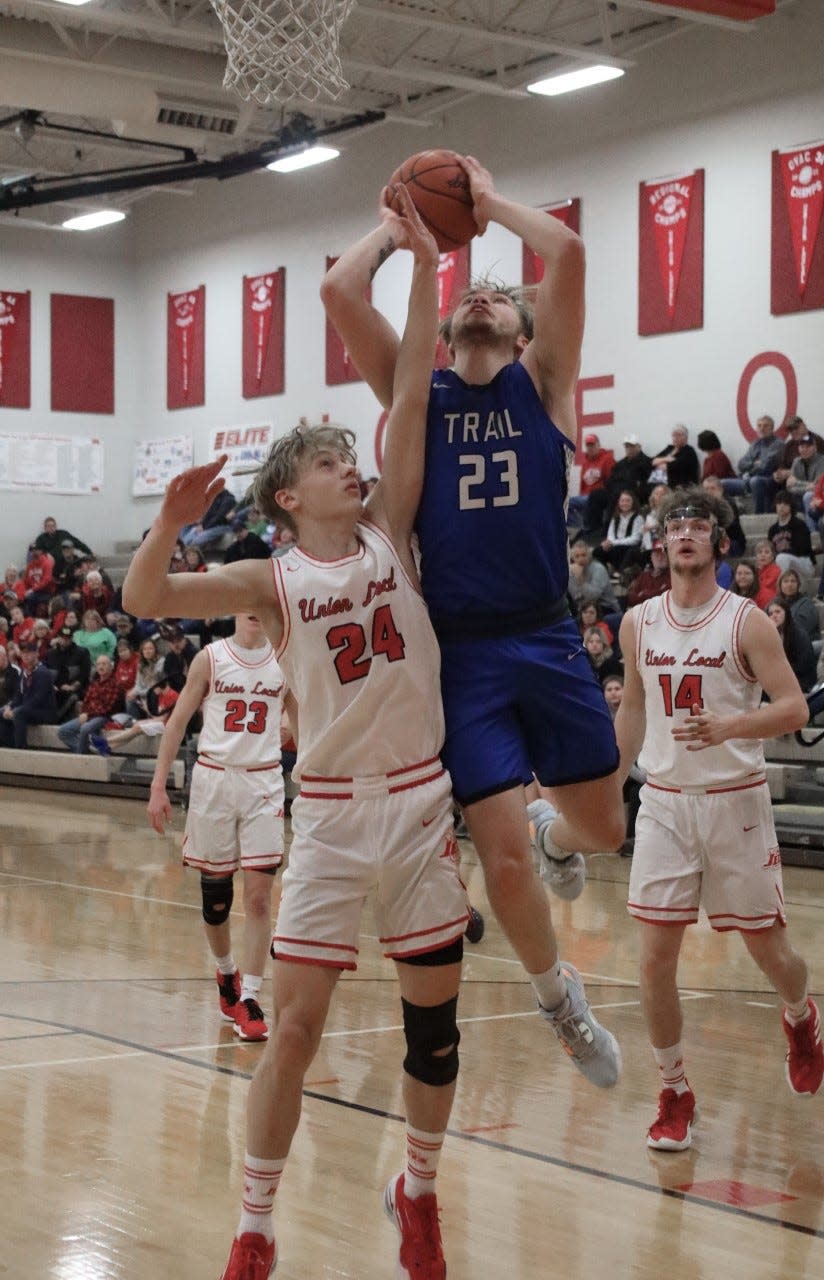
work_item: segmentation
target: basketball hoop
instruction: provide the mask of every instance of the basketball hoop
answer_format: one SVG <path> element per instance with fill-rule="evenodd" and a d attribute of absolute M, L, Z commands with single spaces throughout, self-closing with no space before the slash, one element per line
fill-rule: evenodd
<path fill-rule="evenodd" d="M 340 32 L 355 0 L 209 0 L 223 27 L 227 58 L 223 87 L 234 91 L 246 101 L 252 99 L 265 106 L 298 98 L 312 101 L 322 96 L 337 100 L 350 86 L 343 76 L 338 49 Z"/>

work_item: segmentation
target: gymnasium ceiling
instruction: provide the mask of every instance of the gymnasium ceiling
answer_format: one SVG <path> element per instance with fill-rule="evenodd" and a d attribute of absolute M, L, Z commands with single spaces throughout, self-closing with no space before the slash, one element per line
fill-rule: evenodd
<path fill-rule="evenodd" d="M 102 204 L 124 208 L 151 194 L 191 190 L 190 165 L 214 162 L 316 133 L 345 144 L 347 135 L 365 130 L 417 129 L 421 149 L 438 145 L 439 127 L 446 115 L 472 99 L 490 113 L 502 99 L 526 99 L 526 85 L 540 76 L 592 62 L 613 61 L 628 68 L 656 59 L 661 49 L 698 30 L 720 30 L 737 41 L 764 40 L 768 26 L 808 0 L 778 0 L 776 16 L 746 24 L 641 0 L 356 0 L 342 31 L 340 58 L 350 87 L 337 102 L 293 100 L 275 108 L 247 104 L 222 89 L 225 55 L 220 26 L 208 0 L 95 0 L 77 7 L 54 0 L 0 0 L 0 206 L 18 205 L 19 218 L 51 222 Z M 175 181 L 93 193 L 82 190 L 90 181 L 108 185 L 120 179 L 110 171 L 145 166 L 140 182 L 147 182 L 158 165 L 173 165 Z M 46 203 L 24 205 L 32 190 Z"/>

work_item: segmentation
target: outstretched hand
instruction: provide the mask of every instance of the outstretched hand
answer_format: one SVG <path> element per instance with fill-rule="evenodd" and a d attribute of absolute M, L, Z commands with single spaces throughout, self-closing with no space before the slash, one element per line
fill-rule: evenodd
<path fill-rule="evenodd" d="M 172 479 L 168 485 L 162 506 L 160 516 L 164 523 L 179 528 L 184 525 L 198 523 L 216 496 L 225 486 L 225 479 L 217 477 L 229 457 L 223 453 L 219 458 L 210 463 L 188 469 Z"/>
<path fill-rule="evenodd" d="M 427 262 L 437 265 L 439 258 L 439 251 L 433 235 L 426 226 L 413 202 L 405 185 L 399 184 L 392 187 L 384 187 L 381 194 L 380 214 L 383 226 L 389 228 L 396 248 L 408 248 L 415 257 L 416 261 Z M 393 208 L 390 203 L 393 199 L 400 208 Z"/>
<path fill-rule="evenodd" d="M 486 230 L 491 216 L 486 207 L 489 198 L 496 194 L 492 175 L 475 157 L 467 155 L 460 158 L 460 162 L 469 180 L 470 190 L 473 200 L 473 215 L 478 228 L 478 234 L 482 235 Z"/>

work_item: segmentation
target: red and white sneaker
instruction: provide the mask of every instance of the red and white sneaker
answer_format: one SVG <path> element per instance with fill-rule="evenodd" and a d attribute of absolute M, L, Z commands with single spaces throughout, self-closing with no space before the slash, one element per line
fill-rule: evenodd
<path fill-rule="evenodd" d="M 689 1089 L 680 1095 L 669 1087 L 660 1092 L 657 1118 L 648 1130 L 647 1145 L 653 1149 L 667 1151 L 683 1151 L 691 1146 L 691 1126 L 696 1117 L 696 1105 L 694 1093 Z"/>
<path fill-rule="evenodd" d="M 277 1262 L 277 1252 L 275 1240 L 268 1242 L 261 1233 L 245 1233 L 234 1239 L 229 1258 L 220 1280 L 266 1280 L 274 1273 Z"/>
<path fill-rule="evenodd" d="M 797 1094 L 811 1096 L 817 1093 L 824 1077 L 824 1045 L 822 1047 L 820 1018 L 818 1008 L 812 999 L 808 998 L 809 1017 L 803 1022 L 794 1026 L 789 1023 L 785 1010 L 782 1014 L 782 1025 L 788 1040 L 788 1049 L 786 1057 L 786 1076 L 791 1089 Z"/>
<path fill-rule="evenodd" d="M 238 969 L 231 975 L 224 975 L 217 969 L 216 978 L 219 994 L 219 1004 L 221 1016 L 226 1022 L 234 1022 L 234 1009 L 240 997 L 241 989 L 241 977 Z"/>
<path fill-rule="evenodd" d="M 404 1191 L 404 1175 L 402 1172 L 390 1181 L 384 1191 L 384 1210 L 398 1228 L 401 1240 L 395 1280 L 446 1280 L 446 1266 L 443 1254 L 436 1195 L 430 1193 L 414 1199 L 407 1198 Z"/>
<path fill-rule="evenodd" d="M 262 1041 L 268 1038 L 268 1027 L 265 1022 L 262 1010 L 256 1001 L 251 998 L 238 1000 L 234 1007 L 234 1031 L 241 1039 L 253 1041 Z"/>

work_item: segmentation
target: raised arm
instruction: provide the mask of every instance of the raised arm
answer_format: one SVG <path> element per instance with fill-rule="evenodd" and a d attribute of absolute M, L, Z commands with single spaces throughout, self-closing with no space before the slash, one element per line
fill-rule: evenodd
<path fill-rule="evenodd" d="M 391 406 L 395 365 L 400 341 L 394 329 L 367 297 L 367 291 L 379 268 L 398 246 L 394 237 L 392 223 L 383 223 L 343 253 L 325 276 L 321 286 L 321 297 L 329 319 L 337 331 L 353 363 L 384 408 Z"/>
<path fill-rule="evenodd" d="M 159 745 L 147 811 L 151 827 L 160 834 L 165 834 L 165 823 L 171 820 L 172 813 L 166 787 L 168 775 L 181 744 L 187 725 L 200 706 L 209 689 L 210 679 L 210 667 L 208 655 L 205 650 L 200 650 L 191 664 L 184 687 L 167 722 Z"/>
<path fill-rule="evenodd" d="M 410 250 L 415 255 L 406 322 L 395 368 L 392 403 L 386 429 L 382 477 L 370 496 L 367 509 L 371 517 L 388 529 L 397 548 L 406 553 L 423 485 L 427 411 L 438 324 L 437 268 L 439 257 L 435 240 L 423 224 L 405 188 L 399 186 L 397 193 L 402 215 L 394 214 L 388 219 L 397 242 Z"/>
<path fill-rule="evenodd" d="M 521 358 L 531 375 L 546 407 L 561 430 L 574 440 L 577 432 L 574 407 L 574 391 L 579 372 L 585 313 L 585 256 L 583 240 L 544 210 L 531 208 L 505 198 L 496 191 L 491 176 L 474 157 L 468 156 L 464 161 L 474 202 L 474 216 L 482 234 L 490 220 L 499 223 L 523 240 L 543 260 L 545 271 L 537 290 L 534 309 L 534 335 Z"/>
<path fill-rule="evenodd" d="M 203 618 L 246 612 L 258 613 L 269 637 L 275 643 L 279 637 L 281 621 L 275 602 L 269 561 L 242 561 L 208 573 L 168 574 L 168 565 L 181 525 L 198 522 L 225 482 L 217 477 L 226 460 L 224 455 L 213 463 L 187 470 L 173 479 L 168 486 L 161 510 L 134 556 L 123 583 L 123 604 L 128 611 L 139 617 L 180 617 Z"/>

